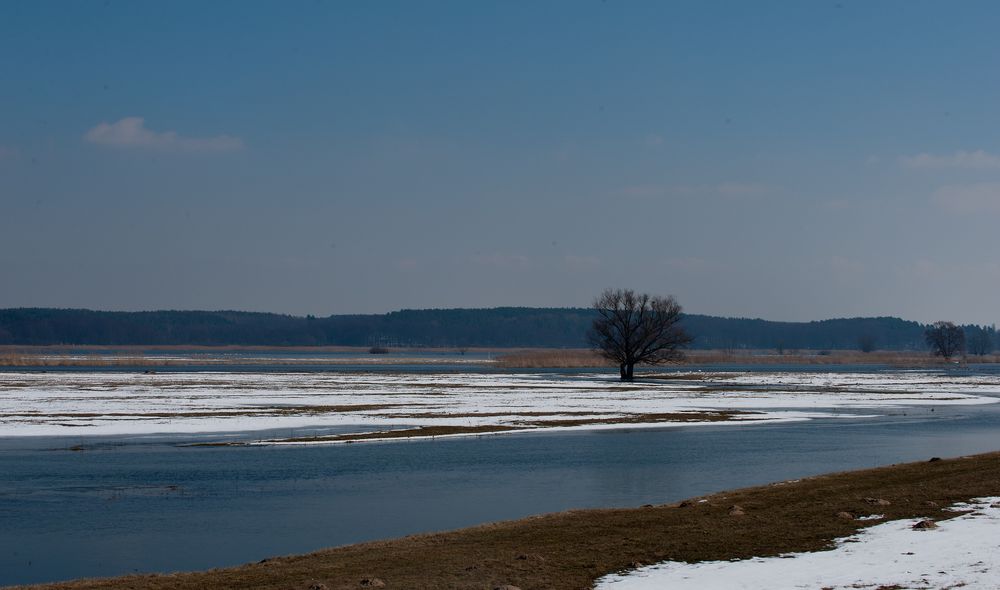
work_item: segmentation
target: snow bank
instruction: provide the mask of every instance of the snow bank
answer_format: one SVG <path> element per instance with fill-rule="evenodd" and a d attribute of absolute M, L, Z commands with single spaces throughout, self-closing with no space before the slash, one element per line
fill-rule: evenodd
<path fill-rule="evenodd" d="M 623 575 L 612 575 L 598 580 L 594 590 L 728 589 L 759 590 L 802 588 L 815 589 L 899 588 L 916 589 L 945 588 L 986 589 L 1000 588 L 1000 497 L 989 497 L 954 506 L 954 510 L 973 510 L 968 514 L 938 522 L 939 528 L 928 530 L 913 530 L 913 525 L 919 520 L 897 520 L 873 526 L 853 536 L 839 540 L 834 550 L 736 561 L 688 563 L 670 562 L 644 567 Z"/>

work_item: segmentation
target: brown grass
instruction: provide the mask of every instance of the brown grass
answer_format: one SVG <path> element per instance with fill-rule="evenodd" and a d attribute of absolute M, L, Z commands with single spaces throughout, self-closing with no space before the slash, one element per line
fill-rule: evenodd
<path fill-rule="evenodd" d="M 305 353 L 354 353 L 358 358 L 344 359 L 323 359 L 322 364 L 348 363 L 353 364 L 376 363 L 379 359 L 371 360 L 368 347 L 326 346 L 196 346 L 174 345 L 138 346 L 89 345 L 19 346 L 15 345 L 0 345 L 0 367 L 113 367 L 125 366 L 150 367 L 218 365 L 254 365 L 258 364 L 287 365 L 316 364 L 316 360 L 291 358 L 277 359 L 261 359 L 239 356 L 238 353 L 296 352 Z M 461 360 L 464 352 L 487 352 L 488 349 L 425 348 L 394 348 L 392 352 L 417 355 L 429 352 L 440 354 L 455 354 L 456 360 Z M 151 352 L 172 353 L 192 353 L 191 357 L 180 359 L 171 359 L 147 354 Z M 427 360 L 418 358 L 411 361 L 417 363 Z"/>
<path fill-rule="evenodd" d="M 526 590 L 536 588 L 563 590 L 590 588 L 594 580 L 603 575 L 667 559 L 687 561 L 723 560 L 827 549 L 833 540 L 878 521 L 845 520 L 836 516 L 840 511 L 858 515 L 885 514 L 888 519 L 915 518 L 945 519 L 956 515 L 941 508 L 973 497 L 1000 494 L 1000 452 L 972 457 L 910 464 L 819 477 L 716 494 L 680 503 L 639 508 L 571 511 L 441 533 L 327 549 L 312 554 L 275 558 L 239 567 L 194 573 L 132 576 L 46 585 L 35 588 L 78 590 L 102 588 L 180 590 L 242 588 L 303 590 L 320 582 L 332 590 L 360 588 L 362 579 L 378 576 L 389 589 L 490 589 L 510 583 Z M 864 498 L 880 498 L 892 503 L 887 506 L 874 506 Z M 729 516 L 732 505 L 743 507 L 744 516 Z"/>
<path fill-rule="evenodd" d="M 157 359 L 136 354 L 122 355 L 110 357 L 94 353 L 85 354 L 82 358 L 67 358 L 37 354 L 28 354 L 8 351 L 0 354 L 0 366 L 11 367 L 54 367 L 87 366 L 99 367 L 116 366 L 167 366 L 177 363 L 170 359 Z"/>
<path fill-rule="evenodd" d="M 527 421 L 517 422 L 513 425 L 486 425 L 470 426 L 444 425 L 332 435 L 323 435 L 260 440 L 252 443 L 244 441 L 232 441 L 191 443 L 184 446 L 240 446 L 263 443 L 282 443 L 349 442 L 403 438 L 432 438 L 438 436 L 470 434 L 493 434 L 517 430 L 537 430 L 546 428 L 591 425 L 631 425 L 677 422 L 715 422 L 732 420 L 744 416 L 752 416 L 761 412 L 727 411 L 704 411 L 632 414 L 623 416 Z M 515 414 L 486 413 L 482 414 L 441 414 L 440 417 L 455 417 L 510 416 Z M 533 416 L 566 415 L 541 412 L 527 412 L 518 416 L 529 415 Z M 403 415 L 414 418 L 431 416 L 418 414 Z M 570 412 L 577 415 L 593 413 Z"/>
<path fill-rule="evenodd" d="M 883 365 L 912 368 L 925 367 L 929 368 L 950 366 L 955 363 L 1000 363 L 1000 355 L 970 356 L 950 362 L 926 352 L 900 351 L 877 351 L 869 353 L 847 350 L 819 351 L 792 351 L 781 354 L 772 350 L 692 350 L 686 351 L 684 360 L 666 365 L 674 367 L 680 366 L 722 364 L 755 365 Z M 611 367 L 613 364 L 587 349 L 526 349 L 501 355 L 496 360 L 497 365 L 504 368 L 558 368 Z"/>
<path fill-rule="evenodd" d="M 84 412 L 62 413 L 50 413 L 42 411 L 3 413 L 6 418 L 44 417 L 48 419 L 55 418 L 92 418 L 125 417 L 139 420 L 169 418 L 243 417 L 262 416 L 311 415 L 333 413 L 342 413 L 376 411 L 398 407 L 403 404 L 356 404 L 350 405 L 316 406 L 293 406 L 261 407 L 233 410 L 190 411 L 168 412 L 112 412 L 94 413 Z"/>
<path fill-rule="evenodd" d="M 296 437 L 268 440 L 264 442 L 281 443 L 322 442 L 347 442 L 380 439 L 403 438 L 428 438 L 438 436 L 461 434 L 487 434 L 520 429 L 516 427 L 497 425 L 466 426 L 427 426 L 409 429 L 402 429 L 324 436 Z"/>
<path fill-rule="evenodd" d="M 510 352 L 497 356 L 495 364 L 503 368 L 585 368 L 610 366 L 608 361 L 602 358 L 591 350 L 585 349 L 529 349 Z"/>
<path fill-rule="evenodd" d="M 538 421 L 526 423 L 538 427 L 551 427 L 619 424 L 623 425 L 634 424 L 648 424 L 678 422 L 684 423 L 689 422 L 713 422 L 728 421 L 743 416 L 759 415 L 761 412 L 733 411 L 694 411 L 692 412 L 653 413 L 638 414 L 616 417 Z"/>
<path fill-rule="evenodd" d="M 875 351 L 868 353 L 850 350 L 819 351 L 815 350 L 785 352 L 781 354 L 770 350 L 748 351 L 700 350 L 686 352 L 686 359 L 680 364 L 729 364 L 774 365 L 796 364 L 801 365 L 885 365 L 897 367 L 939 367 L 948 366 L 955 363 L 991 363 L 1000 362 L 1000 355 L 970 356 L 949 362 L 928 352 L 908 351 Z"/>
<path fill-rule="evenodd" d="M 349 363 L 353 364 L 376 363 L 369 358 L 368 348 L 333 346 L 310 347 L 196 346 L 37 346 L 26 347 L 3 345 L 0 349 L 0 367 L 164 367 L 182 365 L 225 365 L 229 364 L 252 365 L 256 364 L 287 365 L 316 364 L 316 360 L 288 358 L 284 359 L 264 359 L 213 356 L 212 353 L 267 352 L 349 352 L 357 354 L 357 359 L 326 359 L 318 362 L 325 364 Z M 954 364 L 924 352 L 900 351 L 878 351 L 867 353 L 849 350 L 817 351 L 788 351 L 782 354 L 772 350 L 694 350 L 686 352 L 686 359 L 671 366 L 715 364 L 777 365 L 782 364 L 813 365 L 838 365 L 842 364 L 883 365 L 912 368 L 948 366 Z M 488 352 L 498 354 L 491 365 L 511 369 L 553 368 L 580 368 L 613 367 L 611 363 L 589 349 L 483 349 L 467 349 L 479 353 Z M 958 363 L 1000 363 L 1000 354 L 959 358 Z M 193 352 L 197 355 L 182 360 L 162 358 L 146 354 L 151 351 L 170 352 Z M 459 361 L 458 349 L 414 349 L 393 349 L 398 353 L 454 353 Z M 415 358 L 405 361 L 419 364 L 427 359 Z"/>

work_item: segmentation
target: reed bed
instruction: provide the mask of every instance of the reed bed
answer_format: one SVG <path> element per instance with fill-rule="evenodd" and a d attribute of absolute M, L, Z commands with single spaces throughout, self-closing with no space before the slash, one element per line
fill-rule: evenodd
<path fill-rule="evenodd" d="M 141 355 L 119 355 L 113 356 L 97 354 L 75 355 L 70 356 L 56 355 L 28 354 L 8 352 L 0 354 L 0 366 L 5 367 L 106 367 L 133 366 L 141 367 L 158 366 L 166 366 L 174 364 L 202 364 L 197 361 L 186 361 L 180 363 L 175 359 L 168 359 L 152 357 Z"/>
<path fill-rule="evenodd" d="M 590 349 L 535 349 L 533 350 L 520 350 L 499 355 L 495 361 L 496 366 L 504 368 L 577 368 L 602 367 L 609 366 L 609 362 Z"/>
<path fill-rule="evenodd" d="M 370 357 L 367 348 L 294 348 L 295 352 L 356 352 L 357 358 L 337 359 L 256 358 L 238 353 L 264 351 L 285 352 L 293 349 L 243 347 L 143 348 L 80 347 L 64 348 L 33 347 L 25 349 L 0 347 L 0 367 L 51 368 L 66 367 L 152 367 L 218 365 L 281 365 L 363 363 Z M 948 361 L 924 351 L 876 351 L 867 353 L 849 350 L 800 350 L 779 352 L 772 350 L 687 350 L 683 360 L 670 364 L 674 366 L 709 365 L 807 365 L 824 366 L 847 365 L 882 365 L 901 368 L 938 368 L 950 366 L 985 363 L 1000 363 L 1000 354 L 960 357 Z M 496 353 L 495 358 L 481 362 L 506 369 L 574 368 L 612 367 L 613 363 L 589 349 L 477 349 L 477 351 Z M 412 358 L 400 357 L 394 360 L 408 364 L 435 363 L 416 356 Z M 181 357 L 148 353 L 153 351 L 166 352 L 171 350 L 190 353 Z M 406 352 L 417 354 L 423 351 L 455 352 L 451 349 L 414 349 Z M 463 358 L 456 353 L 456 359 Z"/>
<path fill-rule="evenodd" d="M 924 351 L 876 351 L 867 353 L 849 350 L 793 351 L 780 353 L 772 350 L 686 350 L 684 358 L 667 366 L 716 365 L 809 365 L 824 366 L 847 365 L 883 365 L 902 368 L 931 368 L 978 363 L 1000 363 L 1000 354 L 961 357 L 948 361 Z M 505 368 L 565 368 L 610 367 L 614 364 L 588 349 L 532 350 L 522 350 L 497 356 L 496 365 Z"/>

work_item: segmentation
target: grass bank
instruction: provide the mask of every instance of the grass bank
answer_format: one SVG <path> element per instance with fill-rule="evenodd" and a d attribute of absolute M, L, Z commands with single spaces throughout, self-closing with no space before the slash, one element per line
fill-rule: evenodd
<path fill-rule="evenodd" d="M 275 558 L 239 567 L 204 572 L 163 575 L 141 575 L 38 586 L 32 588 L 77 590 L 102 588 L 183 590 L 235 588 L 294 589 L 324 588 L 337 589 L 372 587 L 376 577 L 387 588 L 493 589 L 508 584 L 523 588 L 586 589 L 601 575 L 667 559 L 689 561 L 729 559 L 824 549 L 835 539 L 877 522 L 844 519 L 845 512 L 858 517 L 881 513 L 888 519 L 921 517 L 941 520 L 958 514 L 941 510 L 952 503 L 1000 493 L 1000 452 L 970 457 L 929 461 L 823 476 L 721 493 L 672 504 L 628 509 L 580 510 L 485 525 L 461 530 L 329 549 L 310 554 Z M 512 482 L 511 493 L 517 493 L 516 482 Z"/>

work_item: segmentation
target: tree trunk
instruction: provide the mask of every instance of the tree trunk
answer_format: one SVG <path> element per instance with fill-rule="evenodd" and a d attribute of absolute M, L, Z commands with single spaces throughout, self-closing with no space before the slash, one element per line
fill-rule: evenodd
<path fill-rule="evenodd" d="M 634 371 L 634 363 L 620 363 L 620 371 L 621 381 L 633 381 Z"/>

